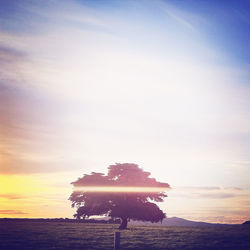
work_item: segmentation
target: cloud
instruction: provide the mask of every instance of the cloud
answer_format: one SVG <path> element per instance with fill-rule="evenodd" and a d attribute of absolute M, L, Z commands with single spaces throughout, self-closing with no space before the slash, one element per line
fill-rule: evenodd
<path fill-rule="evenodd" d="M 224 199 L 231 198 L 237 196 L 233 193 L 219 193 L 211 194 L 213 193 L 203 194 L 199 193 L 195 193 L 191 195 L 191 197 L 201 199 Z"/>
<path fill-rule="evenodd" d="M 182 187 L 176 187 L 177 190 L 183 190 L 198 191 L 202 191 L 206 190 L 204 191 L 209 190 L 207 191 L 212 190 L 221 190 L 221 187 L 211 186 L 186 186 Z"/>
<path fill-rule="evenodd" d="M 17 87 L 19 83 L 24 84 L 23 81 L 27 82 L 26 81 L 24 72 L 31 66 L 30 61 L 29 61 L 26 53 L 22 51 L 15 48 L 13 48 L 9 46 L 3 46 L 1 45 L 2 41 L 0 41 L 0 72 L 1 76 L 0 83 L 3 86 L 9 87 L 13 86 Z M 2 33 L 0 30 L 0 34 L 2 35 Z M 20 85 L 19 88 L 21 87 Z"/>
<path fill-rule="evenodd" d="M 165 11 L 167 14 L 168 15 L 176 21 L 181 24 L 187 28 L 192 29 L 190 30 L 195 30 L 194 26 L 188 21 L 179 15 L 177 14 L 172 10 L 169 11 L 167 7 L 165 10 Z"/>
<path fill-rule="evenodd" d="M 250 184 L 243 184 L 241 187 L 244 189 L 250 190 Z"/>
<path fill-rule="evenodd" d="M 12 200 L 21 199 L 27 198 L 25 196 L 18 194 L 0 194 L 0 198 L 8 199 Z"/>
<path fill-rule="evenodd" d="M 204 199 L 202 200 L 211 199 L 223 199 L 244 198 L 248 197 L 249 193 L 248 190 L 244 189 L 241 187 L 220 187 L 206 186 L 208 187 L 202 186 L 187 186 L 185 187 L 173 187 L 173 191 L 169 193 L 174 197 L 181 197 L 191 199 Z"/>
<path fill-rule="evenodd" d="M 196 191 L 201 192 L 218 191 L 240 191 L 244 189 L 244 187 L 247 187 L 247 185 L 241 185 L 240 187 L 220 186 L 179 186 L 175 187 L 176 190 L 181 191 L 185 191 L 189 192 Z"/>
<path fill-rule="evenodd" d="M 249 213 L 242 216 L 237 213 L 238 214 L 233 214 L 225 216 L 215 216 L 217 215 L 211 216 L 207 216 L 205 215 L 201 217 L 197 217 L 196 220 L 200 220 L 210 222 L 216 223 L 231 224 L 241 224 L 249 218 Z"/>
<path fill-rule="evenodd" d="M 243 190 L 243 188 L 237 187 L 225 187 L 224 189 L 226 190 L 230 190 L 239 191 Z"/>
<path fill-rule="evenodd" d="M 0 46 L 0 63 L 2 67 L 4 65 L 2 64 L 7 64 L 12 63 L 10 64 L 16 63 L 20 61 L 23 61 L 26 57 L 25 53 L 19 51 L 8 47 Z"/>
<path fill-rule="evenodd" d="M 209 222 L 220 223 L 241 223 L 249 219 L 249 208 L 250 200 L 249 202 L 250 193 L 248 189 L 243 189 L 242 185 L 240 188 L 227 186 L 221 187 L 202 187 L 195 186 L 197 187 L 173 187 L 171 191 L 168 194 L 168 201 L 165 206 L 169 214 L 177 216 L 181 216 L 186 217 L 193 220 L 200 220 Z M 185 203 L 185 207 L 181 207 L 183 203 Z"/>
<path fill-rule="evenodd" d="M 0 210 L 0 214 L 15 215 L 28 214 L 28 213 L 18 210 Z"/>
<path fill-rule="evenodd" d="M 51 153 L 51 155 L 46 157 L 46 154 L 39 154 L 37 159 L 28 159 L 29 157 L 34 158 L 35 153 L 31 151 L 23 155 L 18 152 L 10 157 L 5 157 L 0 160 L 1 165 L 0 174 L 10 175 L 19 174 L 25 174 L 48 173 L 52 173 L 68 171 L 74 171 L 78 170 L 82 168 L 82 161 L 80 162 L 76 160 L 72 159 L 68 160 L 67 157 L 58 156 L 57 152 Z M 24 158 L 26 154 L 26 159 Z"/>
<path fill-rule="evenodd" d="M 61 129 L 64 129 L 61 118 L 69 112 L 68 104 L 56 97 L 37 89 L 34 83 L 32 86 L 29 84 L 31 80 L 28 76 L 31 68 L 35 65 L 31 64 L 30 58 L 25 52 L 9 47 L 0 47 L 0 72 L 1 76 L 0 83 L 0 133 L 1 137 L 0 146 L 0 174 L 24 174 L 51 172 L 64 171 L 74 164 L 79 165 L 69 161 L 64 153 L 67 143 L 62 143 L 56 146 L 56 141 L 62 141 Z"/>
<path fill-rule="evenodd" d="M 183 9 L 176 7 L 173 3 L 161 1 L 159 1 L 158 4 L 161 9 L 172 19 L 177 23 L 190 30 L 198 32 L 199 31 L 198 28 L 201 24 L 207 24 L 208 22 L 205 18 L 205 17 L 200 14 L 184 10 L 184 7 Z"/>

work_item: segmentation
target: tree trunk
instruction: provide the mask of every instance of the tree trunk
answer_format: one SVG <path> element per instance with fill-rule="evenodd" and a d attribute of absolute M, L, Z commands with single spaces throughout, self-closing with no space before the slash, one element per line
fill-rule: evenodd
<path fill-rule="evenodd" d="M 120 231 L 121 230 L 127 229 L 128 219 L 125 217 L 124 217 L 120 219 L 122 220 L 122 221 L 119 227 Z"/>

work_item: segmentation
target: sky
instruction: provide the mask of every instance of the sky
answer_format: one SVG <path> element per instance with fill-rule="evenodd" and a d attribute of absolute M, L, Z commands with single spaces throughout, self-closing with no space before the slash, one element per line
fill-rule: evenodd
<path fill-rule="evenodd" d="M 135 163 L 160 181 L 169 183 L 172 188 L 168 192 L 168 197 L 159 206 L 170 217 L 174 216 L 195 220 L 226 223 L 240 223 L 250 219 L 250 88 L 250 32 L 249 1 L 234 1 L 149 1 L 84 1 L 76 0 L 68 1 L 0 0 L 1 5 L 0 12 L 0 217 L 22 217 L 37 218 L 72 217 L 75 212 L 68 199 L 73 189 L 71 183 L 83 175 L 93 171 L 107 173 L 107 167 L 115 163 Z"/>

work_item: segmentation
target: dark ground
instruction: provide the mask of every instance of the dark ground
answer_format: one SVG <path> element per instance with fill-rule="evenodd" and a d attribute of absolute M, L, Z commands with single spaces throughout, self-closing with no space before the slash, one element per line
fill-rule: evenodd
<path fill-rule="evenodd" d="M 118 225 L 96 224 L 54 222 L 18 221 L 0 221 L 0 249 L 8 250 L 11 249 L 98 249 L 113 249 L 113 237 L 114 233 L 117 229 Z M 126 249 L 139 249 L 143 250 L 152 249 L 219 249 L 233 249 L 237 250 L 244 249 L 250 249 L 250 226 L 244 225 L 224 225 L 226 226 L 212 227 L 149 227 L 129 226 L 129 230 L 121 231 L 121 250 Z"/>

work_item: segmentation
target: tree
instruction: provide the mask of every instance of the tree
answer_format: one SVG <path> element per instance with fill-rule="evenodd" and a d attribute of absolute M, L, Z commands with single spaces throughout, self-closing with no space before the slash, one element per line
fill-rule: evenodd
<path fill-rule="evenodd" d="M 127 229 L 127 224 L 129 219 L 156 222 L 162 221 L 167 216 L 162 212 L 157 205 L 149 201 L 162 202 L 165 197 L 167 197 L 165 190 L 169 188 L 169 184 L 165 183 L 157 182 L 156 179 L 149 177 L 151 174 L 138 167 L 138 165 L 131 163 L 125 163 L 123 164 L 118 163 L 109 166 L 107 175 L 100 173 L 93 172 L 89 175 L 87 174 L 72 183 L 75 189 L 69 199 L 72 203 L 72 206 L 77 208 L 76 214 L 73 216 L 79 219 L 88 217 L 94 215 L 106 215 L 112 218 L 121 218 L 121 224 L 119 229 Z"/>

